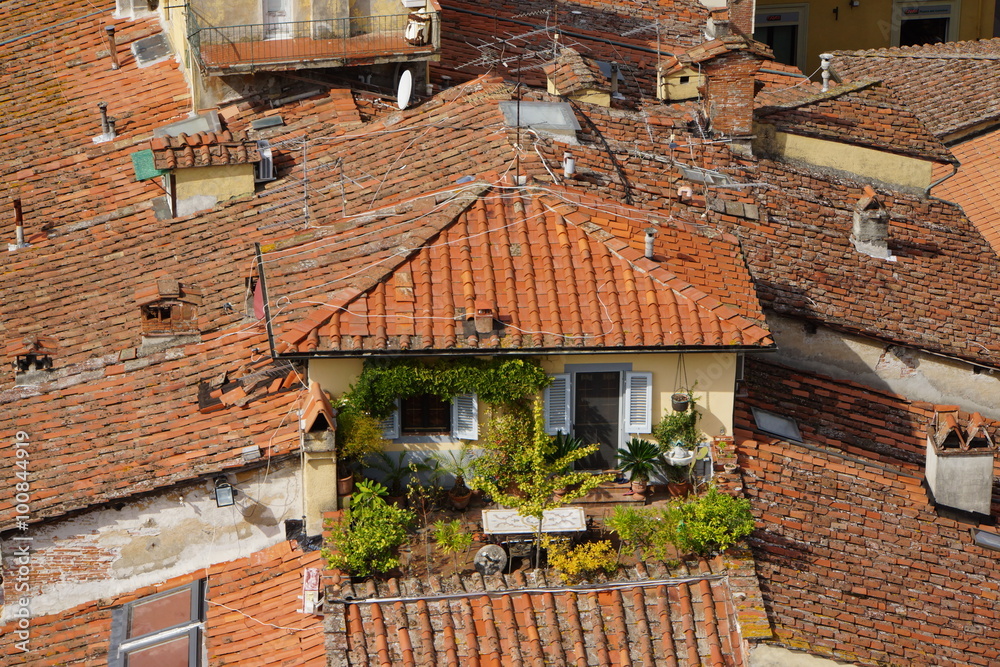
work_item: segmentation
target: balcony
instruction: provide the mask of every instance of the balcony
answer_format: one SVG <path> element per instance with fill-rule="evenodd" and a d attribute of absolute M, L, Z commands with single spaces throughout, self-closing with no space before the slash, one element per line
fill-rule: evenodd
<path fill-rule="evenodd" d="M 189 43 L 199 66 L 205 74 L 220 76 L 251 73 L 257 71 L 276 71 L 309 68 L 354 66 L 393 62 L 409 62 L 435 60 L 440 58 L 440 15 L 435 11 L 420 15 L 406 14 L 337 18 L 320 20 L 217 27 L 199 26 L 193 13 L 188 15 Z"/>

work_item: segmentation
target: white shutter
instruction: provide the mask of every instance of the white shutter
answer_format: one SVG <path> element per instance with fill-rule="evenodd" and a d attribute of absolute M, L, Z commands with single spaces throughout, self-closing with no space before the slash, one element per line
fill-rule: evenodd
<path fill-rule="evenodd" d="M 400 438 L 400 402 L 397 398 L 395 408 L 391 415 L 381 422 L 382 433 L 384 438 L 392 440 Z"/>
<path fill-rule="evenodd" d="M 651 433 L 652 391 L 652 374 L 648 372 L 625 372 L 625 391 L 626 427 L 626 433 L 643 434 Z"/>
<path fill-rule="evenodd" d="M 459 439 L 474 440 L 478 439 L 478 403 L 476 394 L 462 394 L 452 397 L 452 437 Z"/>
<path fill-rule="evenodd" d="M 548 435 L 556 435 L 559 431 L 569 436 L 571 429 L 571 378 L 569 374 L 556 374 L 551 376 L 552 382 L 544 389 L 544 410 L 545 430 Z"/>

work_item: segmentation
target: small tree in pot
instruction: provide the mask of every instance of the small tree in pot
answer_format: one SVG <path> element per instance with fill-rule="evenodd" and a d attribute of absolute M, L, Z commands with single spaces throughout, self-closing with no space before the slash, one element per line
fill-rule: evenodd
<path fill-rule="evenodd" d="M 472 490 L 467 485 L 465 480 L 472 478 L 473 468 L 477 459 L 469 442 L 464 440 L 459 450 L 449 450 L 441 452 L 434 456 L 438 473 L 452 476 L 454 480 L 454 485 L 448 493 L 449 500 L 456 510 L 465 510 L 471 500 Z"/>
<path fill-rule="evenodd" d="M 631 482 L 632 493 L 641 495 L 646 493 L 650 476 L 663 465 L 662 454 L 658 445 L 648 440 L 633 437 L 627 442 L 625 447 L 618 450 L 619 466 L 623 473 L 628 474 Z"/>

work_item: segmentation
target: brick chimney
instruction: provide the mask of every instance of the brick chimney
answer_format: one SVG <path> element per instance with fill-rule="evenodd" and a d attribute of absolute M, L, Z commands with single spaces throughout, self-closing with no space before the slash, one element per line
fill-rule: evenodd
<path fill-rule="evenodd" d="M 707 76 L 706 93 L 706 110 L 713 132 L 740 137 L 750 136 L 753 131 L 753 103 L 755 91 L 755 76 L 762 63 L 759 57 L 746 50 L 731 50 L 703 64 L 703 70 Z"/>

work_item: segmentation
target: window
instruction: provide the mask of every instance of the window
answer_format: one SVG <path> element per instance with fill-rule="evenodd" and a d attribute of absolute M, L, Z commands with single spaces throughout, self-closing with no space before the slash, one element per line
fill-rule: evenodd
<path fill-rule="evenodd" d="M 613 364 L 609 365 L 569 365 L 566 370 L 571 372 L 554 375 L 544 394 L 545 431 L 553 436 L 559 432 L 581 437 L 586 443 L 597 443 L 601 446 L 597 453 L 580 462 L 580 467 L 591 469 L 609 469 L 617 467 L 617 451 L 629 434 L 647 434 L 651 432 L 652 410 L 652 374 L 648 372 L 632 372 L 629 366 Z"/>
<path fill-rule="evenodd" d="M 473 440 L 478 439 L 478 402 L 475 394 L 463 394 L 452 397 L 450 403 L 430 394 L 416 396 L 397 400 L 397 409 L 382 424 L 383 436 L 388 439 L 397 439 L 402 437 L 449 436 L 454 439 L 462 439 Z"/>
<path fill-rule="evenodd" d="M 112 618 L 112 630 L 108 661 L 109 667 L 199 667 L 202 663 L 202 628 L 205 616 L 204 585 L 199 581 L 186 586 L 136 600 L 114 610 Z"/>
<path fill-rule="evenodd" d="M 770 46 L 777 61 L 789 65 L 798 66 L 801 70 L 805 65 L 805 52 L 808 5 L 785 5 L 781 6 L 769 6 L 756 13 L 753 38 Z"/>
<path fill-rule="evenodd" d="M 451 433 L 451 412 L 449 404 L 433 394 L 425 394 L 418 396 L 401 399 L 399 408 L 400 418 L 400 432 L 404 435 L 422 435 Z"/>
<path fill-rule="evenodd" d="M 925 2 L 898 2 L 893 5 L 893 15 L 891 39 L 892 46 L 904 46 L 939 43 L 958 40 L 958 12 L 957 3 L 949 2 L 933 4 Z"/>
<path fill-rule="evenodd" d="M 752 411 L 757 428 L 761 431 L 791 441 L 798 442 L 802 442 L 802 437 L 796 422 L 789 418 L 754 407 L 751 407 Z"/>

